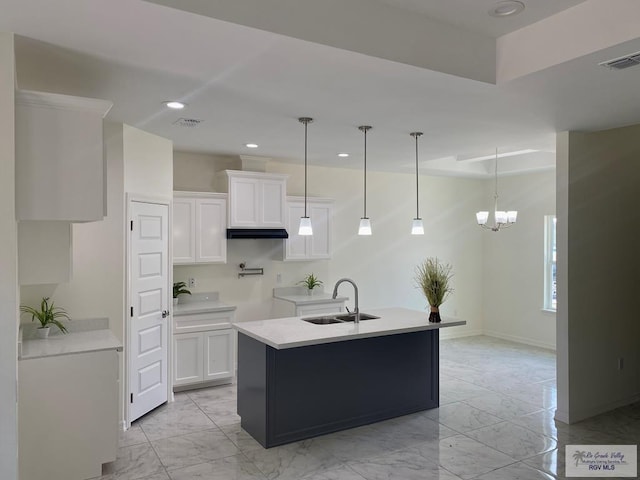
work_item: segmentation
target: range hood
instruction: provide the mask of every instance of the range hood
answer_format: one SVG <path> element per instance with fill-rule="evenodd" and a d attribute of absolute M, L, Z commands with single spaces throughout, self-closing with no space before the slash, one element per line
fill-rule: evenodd
<path fill-rule="evenodd" d="M 287 239 L 289 236 L 285 229 L 276 229 L 254 228 L 245 228 L 241 229 L 237 228 L 227 229 L 227 239 Z"/>

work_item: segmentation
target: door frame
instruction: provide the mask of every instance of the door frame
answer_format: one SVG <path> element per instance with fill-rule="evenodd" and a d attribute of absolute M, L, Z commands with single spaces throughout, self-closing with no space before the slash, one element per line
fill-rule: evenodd
<path fill-rule="evenodd" d="M 167 286 L 168 292 L 172 292 L 173 279 L 172 250 L 172 213 L 173 203 L 171 197 L 158 197 L 126 192 L 125 197 L 125 286 L 125 298 L 123 316 L 124 346 L 124 359 L 123 363 L 124 373 L 122 377 L 124 381 L 123 392 L 124 431 L 131 427 L 130 414 L 130 404 L 128 400 L 130 396 L 130 363 L 129 346 L 131 339 L 131 323 L 127 321 L 132 300 L 131 285 L 131 230 L 130 225 L 132 220 L 132 203 L 144 203 L 160 205 L 166 205 L 168 209 L 168 247 Z M 172 342 L 173 334 L 173 304 L 169 302 L 169 313 L 167 331 L 167 391 L 168 404 L 174 401 L 172 378 L 173 378 L 172 366 L 173 360 Z M 172 299 L 172 293 L 168 295 Z"/>

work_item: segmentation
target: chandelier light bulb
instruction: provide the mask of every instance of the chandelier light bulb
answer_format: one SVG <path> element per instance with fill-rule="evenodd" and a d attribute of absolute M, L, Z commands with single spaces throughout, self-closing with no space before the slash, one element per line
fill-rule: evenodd
<path fill-rule="evenodd" d="M 476 213 L 477 223 L 480 225 L 484 225 L 486 224 L 488 220 L 489 212 L 487 211 L 480 211 Z"/>

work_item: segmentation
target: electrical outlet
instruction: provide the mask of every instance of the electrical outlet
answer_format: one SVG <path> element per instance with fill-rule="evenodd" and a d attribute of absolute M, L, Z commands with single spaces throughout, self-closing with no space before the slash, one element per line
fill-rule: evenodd
<path fill-rule="evenodd" d="M 282 275 L 281 273 L 277 273 L 276 276 L 276 282 L 277 284 L 281 284 L 282 282 Z"/>
<path fill-rule="evenodd" d="M 623 357 L 619 357 L 618 360 L 618 370 L 623 370 L 624 366 L 624 359 Z"/>
<path fill-rule="evenodd" d="M 190 288 L 195 288 L 196 286 L 196 279 L 192 277 L 191 276 L 188 280 L 188 284 Z"/>

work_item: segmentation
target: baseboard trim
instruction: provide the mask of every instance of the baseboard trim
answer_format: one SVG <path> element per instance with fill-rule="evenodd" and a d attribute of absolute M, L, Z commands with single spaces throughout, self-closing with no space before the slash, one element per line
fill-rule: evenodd
<path fill-rule="evenodd" d="M 464 330 L 460 331 L 457 329 L 452 329 L 446 328 L 448 329 L 440 329 L 440 340 L 459 338 L 474 336 L 483 335 L 483 331 L 478 329 L 472 330 Z"/>
<path fill-rule="evenodd" d="M 576 416 L 568 415 L 566 417 L 568 421 L 564 423 L 574 424 L 581 421 L 613 410 L 640 401 L 640 393 L 637 393 L 629 397 L 612 402 L 588 408 Z M 564 420 L 558 417 L 558 412 L 556 412 L 556 417 L 564 422 Z M 563 419 L 565 416 L 563 413 Z"/>
<path fill-rule="evenodd" d="M 484 335 L 502 339 L 533 346 L 550 350 L 556 351 L 556 345 L 536 341 L 528 338 L 512 335 L 510 335 L 494 331 L 485 330 L 483 333 Z"/>

